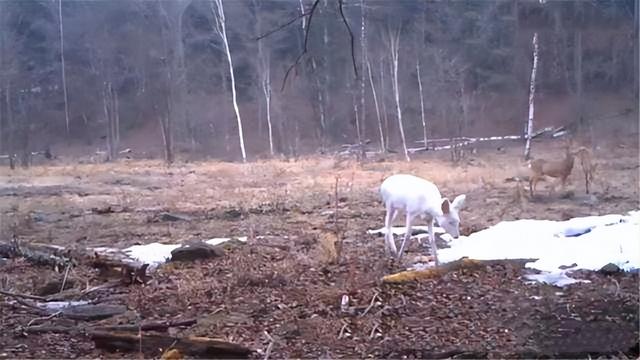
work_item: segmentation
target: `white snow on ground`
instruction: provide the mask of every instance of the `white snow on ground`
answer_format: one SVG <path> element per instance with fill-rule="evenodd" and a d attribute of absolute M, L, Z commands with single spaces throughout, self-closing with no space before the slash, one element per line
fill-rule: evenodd
<path fill-rule="evenodd" d="M 479 260 L 518 259 L 539 259 L 525 265 L 529 268 L 540 270 L 541 274 L 526 276 L 530 280 L 562 286 L 580 281 L 566 276 L 574 269 L 598 270 L 608 263 L 612 263 L 624 270 L 640 269 L 640 211 L 633 211 L 625 215 L 610 215 L 575 218 L 565 221 L 536 220 L 528 219 L 513 221 L 504 221 L 481 231 L 449 241 L 450 248 L 438 249 L 439 260 L 444 263 L 457 260 L 464 256 Z M 404 227 L 392 229 L 394 234 L 403 234 Z M 374 230 L 369 233 L 384 233 L 384 231 Z M 568 269 L 559 268 L 574 265 Z"/>
<path fill-rule="evenodd" d="M 121 250 L 133 260 L 137 261 L 144 264 L 149 264 L 149 270 L 152 270 L 165 263 L 171 259 L 171 252 L 176 249 L 182 246 L 182 244 L 162 244 L 157 242 L 143 245 L 135 245 Z M 213 239 L 205 240 L 204 242 L 215 246 L 223 243 L 232 239 L 232 238 L 211 238 Z M 94 251 L 101 253 L 106 253 L 119 251 L 118 249 L 101 247 L 103 248 L 95 248 Z M 242 237 L 235 237 L 233 239 L 243 242 L 247 242 L 247 236 Z"/>
<path fill-rule="evenodd" d="M 149 264 L 149 268 L 154 268 L 168 261 L 171 257 L 171 251 L 182 246 L 179 244 L 171 244 L 151 243 L 149 244 L 132 246 L 123 250 L 124 253 L 134 260 L 136 260 L 144 264 Z"/>

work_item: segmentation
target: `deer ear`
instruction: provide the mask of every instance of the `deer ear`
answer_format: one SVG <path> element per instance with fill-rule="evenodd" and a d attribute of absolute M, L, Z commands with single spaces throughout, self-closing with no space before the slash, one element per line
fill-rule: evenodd
<path fill-rule="evenodd" d="M 450 203 L 448 199 L 446 197 L 441 204 L 441 209 L 444 215 L 448 214 L 450 211 Z"/>
<path fill-rule="evenodd" d="M 458 195 L 451 204 L 453 208 L 457 210 L 461 209 L 464 205 L 466 197 L 465 193 L 460 195 Z"/>

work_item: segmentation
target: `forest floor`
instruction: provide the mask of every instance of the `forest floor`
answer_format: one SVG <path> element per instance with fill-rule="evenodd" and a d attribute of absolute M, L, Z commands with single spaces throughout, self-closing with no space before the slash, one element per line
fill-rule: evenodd
<path fill-rule="evenodd" d="M 502 221 L 524 218 L 562 220 L 584 215 L 621 214 L 639 208 L 638 141 L 596 149 L 597 174 L 592 197 L 585 195 L 580 166 L 576 163 L 568 190 L 548 194 L 549 181 L 541 183 L 534 200 L 520 194 L 517 183 L 505 181 L 521 162 L 522 145 L 514 143 L 497 152 L 497 144 L 482 146 L 456 166 L 449 161 L 449 152 L 417 154 L 409 164 L 396 155 L 360 164 L 348 161 L 337 165 L 333 158 L 311 157 L 292 162 L 260 161 L 247 164 L 216 162 L 183 163 L 168 168 L 158 161 L 125 160 L 110 164 L 57 164 L 14 170 L 0 169 L 0 241 L 16 237 L 21 241 L 53 244 L 68 247 L 108 246 L 118 248 L 155 242 L 172 243 L 232 236 L 249 236 L 247 244 L 233 249 L 224 257 L 210 260 L 167 264 L 151 274 L 152 278 L 146 285 L 121 286 L 92 293 L 89 298 L 128 306 L 128 313 L 96 323 L 107 324 L 198 318 L 197 324 L 170 333 L 223 338 L 258 350 L 252 357 L 261 358 L 271 343 L 271 358 L 352 358 L 541 357 L 638 357 L 639 315 L 638 274 L 621 273 L 610 275 L 584 271 L 575 277 L 592 280 L 562 288 L 525 282 L 521 276 L 531 270 L 499 264 L 480 271 L 455 270 L 435 279 L 392 285 L 380 282 L 383 276 L 406 268 L 386 258 L 382 237 L 366 233 L 383 225 L 384 209 L 376 192 L 381 180 L 392 173 L 407 172 L 432 179 L 449 198 L 466 192 L 466 207 L 461 214 L 463 235 L 478 231 Z M 70 333 L 31 333 L 23 329 L 38 315 L 0 294 L 0 358 L 75 358 L 79 357 L 138 358 L 138 353 L 119 354 L 96 348 L 88 337 Z M 34 295 L 49 281 L 62 278 L 65 272 L 31 264 L 23 259 L 1 260 L 2 290 Z M 104 282 L 90 266 L 77 266 L 67 276 L 80 289 Z M 335 217 L 344 246 L 338 263 L 331 263 L 333 255 L 319 239 L 335 230 Z M 563 156 L 560 142 L 535 142 L 535 157 Z M 37 325 L 81 326 L 78 322 L 58 317 L 37 320 Z M 354 314 L 342 313 L 339 302 L 348 294 Z M 409 247 L 406 260 L 427 251 L 414 242 Z M 166 211 L 187 217 L 179 221 L 169 221 L 160 215 Z M 337 208 L 334 190 L 338 178 Z"/>

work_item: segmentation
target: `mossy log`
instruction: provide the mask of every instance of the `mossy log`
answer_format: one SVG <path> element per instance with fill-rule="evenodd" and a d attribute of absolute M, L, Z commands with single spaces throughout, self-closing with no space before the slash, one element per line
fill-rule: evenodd
<path fill-rule="evenodd" d="M 536 260 L 534 259 L 516 259 L 494 260 L 475 260 L 464 257 L 458 260 L 440 265 L 441 266 L 418 270 L 410 270 L 384 276 L 382 280 L 385 283 L 403 283 L 417 280 L 430 279 L 440 277 L 449 272 L 461 270 L 479 271 L 485 269 L 490 266 L 499 265 L 509 265 L 521 268 L 527 263 Z"/>

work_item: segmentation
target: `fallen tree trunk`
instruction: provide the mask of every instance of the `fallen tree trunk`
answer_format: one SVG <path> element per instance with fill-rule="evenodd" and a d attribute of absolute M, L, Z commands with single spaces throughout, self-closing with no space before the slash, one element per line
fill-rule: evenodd
<path fill-rule="evenodd" d="M 166 331 L 170 328 L 175 327 L 186 327 L 194 325 L 197 323 L 197 319 L 188 319 L 184 320 L 180 320 L 160 322 L 152 322 L 140 324 L 104 325 L 104 326 L 49 326 L 46 325 L 26 327 L 20 330 L 26 333 L 65 333 L 70 334 L 100 332 L 109 332 L 113 331 L 120 332 L 157 331 Z"/>
<path fill-rule="evenodd" d="M 33 243 L 23 243 L 14 238 L 11 242 L 0 242 L 0 257 L 11 258 L 21 257 L 36 265 L 40 265 L 51 266 L 63 269 L 69 264 L 73 262 L 70 256 L 69 257 L 70 252 L 61 247 L 53 245 Z"/>
<path fill-rule="evenodd" d="M 83 305 L 77 305 L 65 307 L 61 311 L 61 316 L 71 319 L 85 321 L 91 321 L 104 319 L 125 313 L 127 309 L 125 305 L 93 304 L 85 304 Z"/>
<path fill-rule="evenodd" d="M 439 277 L 449 272 L 460 270 L 470 270 L 474 271 L 486 269 L 487 267 L 497 265 L 509 265 L 517 267 L 524 267 L 526 263 L 534 261 L 536 259 L 516 259 L 494 260 L 478 260 L 470 259 L 465 257 L 455 261 L 443 264 L 439 266 L 422 270 L 412 270 L 404 271 L 394 274 L 384 276 L 382 280 L 385 283 L 403 283 L 418 280 L 429 279 Z"/>
<path fill-rule="evenodd" d="M 110 351 L 135 352 L 141 351 L 147 356 L 158 356 L 170 348 L 177 349 L 180 353 L 188 356 L 204 358 L 246 358 L 253 352 L 249 348 L 236 344 L 217 339 L 202 337 L 176 337 L 158 334 L 146 334 L 142 335 L 120 332 L 112 332 L 94 331 L 89 334 L 96 347 Z"/>

